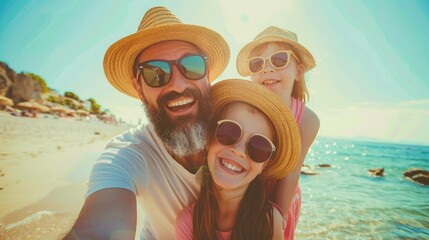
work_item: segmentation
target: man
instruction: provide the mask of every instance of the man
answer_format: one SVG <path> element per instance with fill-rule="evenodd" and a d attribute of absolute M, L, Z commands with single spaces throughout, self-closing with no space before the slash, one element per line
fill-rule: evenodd
<path fill-rule="evenodd" d="M 174 239 L 174 222 L 177 213 L 190 202 L 195 201 L 199 191 L 200 177 L 198 170 L 204 159 L 204 150 L 206 142 L 208 118 L 210 111 L 209 90 L 210 82 L 220 75 L 227 65 L 229 58 L 229 47 L 223 38 L 217 33 L 209 29 L 199 26 L 184 24 L 166 8 L 156 7 L 147 11 L 142 20 L 137 32 L 117 41 L 107 50 L 104 60 L 104 71 L 109 82 L 120 91 L 130 96 L 138 98 L 143 102 L 151 124 L 134 129 L 114 139 L 106 148 L 94 166 L 89 183 L 85 202 L 75 225 L 64 239 L 135 239 L 137 214 L 136 207 L 137 202 L 141 205 L 146 217 L 141 235 L 141 239 Z"/>

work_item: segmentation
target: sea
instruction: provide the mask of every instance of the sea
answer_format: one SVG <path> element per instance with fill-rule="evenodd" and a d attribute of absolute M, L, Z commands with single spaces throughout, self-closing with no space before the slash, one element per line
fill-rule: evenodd
<path fill-rule="evenodd" d="M 302 191 L 302 204 L 301 213 L 296 233 L 296 239 L 429 239 L 429 186 L 420 185 L 411 181 L 403 176 L 403 172 L 411 168 L 421 168 L 429 171 L 429 146 L 411 145 L 322 138 L 317 138 L 306 157 L 304 164 L 318 175 L 301 175 L 300 184 Z M 384 177 L 375 177 L 369 174 L 368 169 L 384 168 Z M 319 168 L 319 164 L 330 164 L 330 168 Z"/>

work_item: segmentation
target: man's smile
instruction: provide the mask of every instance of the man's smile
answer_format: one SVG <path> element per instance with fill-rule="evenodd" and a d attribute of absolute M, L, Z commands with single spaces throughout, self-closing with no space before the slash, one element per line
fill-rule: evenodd
<path fill-rule="evenodd" d="M 179 97 L 181 98 L 171 100 L 167 102 L 167 106 L 169 110 L 174 111 L 183 111 L 189 108 L 194 104 L 195 100 L 193 97 Z"/>

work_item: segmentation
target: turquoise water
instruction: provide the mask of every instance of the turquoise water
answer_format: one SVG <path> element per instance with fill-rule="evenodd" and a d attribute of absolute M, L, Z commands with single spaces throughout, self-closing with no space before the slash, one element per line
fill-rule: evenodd
<path fill-rule="evenodd" d="M 422 168 L 429 171 L 429 146 L 421 146 L 351 141 L 334 139 L 317 139 L 313 145 L 304 162 L 320 174 L 315 176 L 301 175 L 300 182 L 303 194 L 303 201 L 300 220 L 297 229 L 296 239 L 429 239 L 429 186 L 422 186 L 403 178 L 403 172 L 412 167 Z M 373 177 L 367 174 L 367 169 L 384 167 L 385 177 Z M 332 168 L 316 168 L 316 164 L 331 164 Z"/>

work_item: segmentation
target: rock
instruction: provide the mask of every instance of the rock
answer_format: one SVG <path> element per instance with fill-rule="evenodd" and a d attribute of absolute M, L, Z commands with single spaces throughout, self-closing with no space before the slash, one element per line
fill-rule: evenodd
<path fill-rule="evenodd" d="M 413 180 L 418 183 L 424 185 L 429 185 L 429 177 L 428 175 L 420 174 L 416 174 L 418 175 L 414 175 Z"/>
<path fill-rule="evenodd" d="M 333 167 L 329 164 L 320 164 L 316 165 L 318 168 L 329 168 Z"/>
<path fill-rule="evenodd" d="M 404 177 L 408 178 L 409 179 L 414 182 L 424 185 L 429 185 L 429 172 L 425 170 L 416 168 L 411 168 L 403 173 Z"/>
<path fill-rule="evenodd" d="M 429 172 L 425 170 L 416 168 L 411 168 L 409 169 L 402 174 L 407 177 L 411 177 L 418 174 L 429 175 Z"/>
<path fill-rule="evenodd" d="M 368 172 L 369 173 L 374 176 L 379 177 L 385 176 L 384 175 L 384 168 L 378 168 L 376 169 L 369 169 Z"/>
<path fill-rule="evenodd" d="M 9 88 L 7 97 L 11 98 L 14 102 L 15 104 L 20 102 L 33 100 L 37 102 L 41 102 L 42 101 L 42 97 L 41 93 L 43 89 L 43 86 L 38 82 L 31 77 L 31 76 L 23 74 L 18 74 L 17 77 L 17 82 Z"/>
<path fill-rule="evenodd" d="M 301 174 L 308 175 L 318 175 L 319 173 L 314 171 L 311 167 L 307 165 L 303 165 L 301 169 Z"/>
<path fill-rule="evenodd" d="M 17 75 L 13 69 L 9 68 L 9 67 L 6 63 L 2 62 L 0 62 L 0 95 L 6 96 L 7 92 L 8 92 L 9 88 L 17 82 Z"/>

